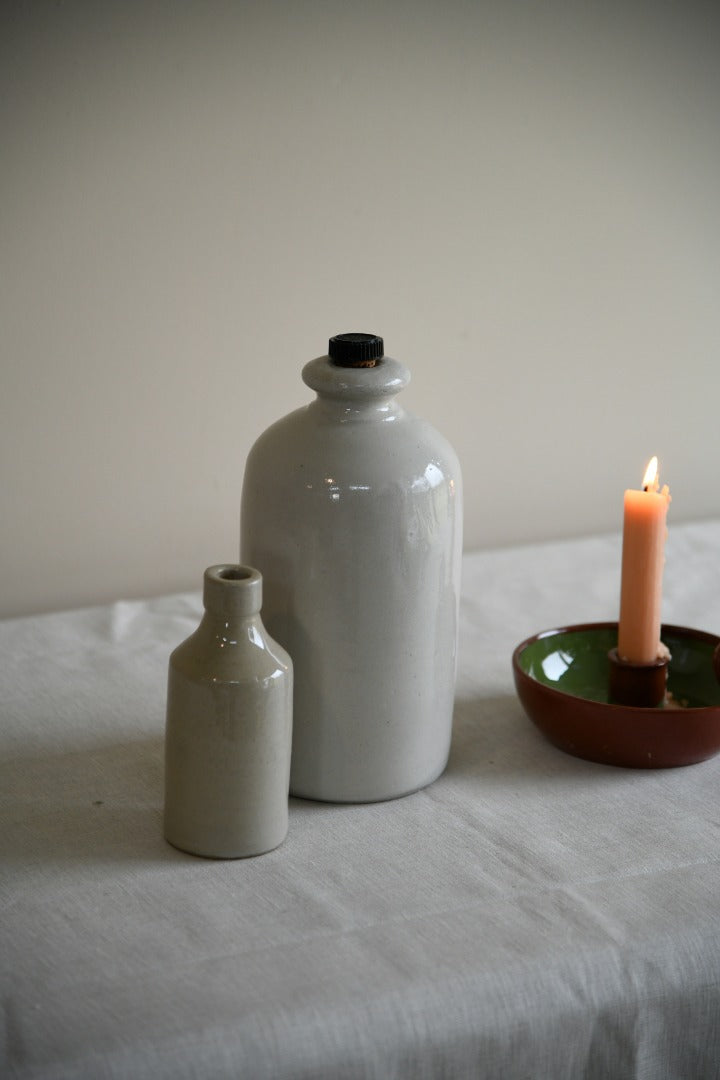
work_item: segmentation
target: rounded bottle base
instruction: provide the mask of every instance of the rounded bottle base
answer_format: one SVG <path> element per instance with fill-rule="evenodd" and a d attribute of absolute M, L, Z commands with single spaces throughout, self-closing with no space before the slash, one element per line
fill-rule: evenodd
<path fill-rule="evenodd" d="M 183 853 L 199 857 L 218 860 L 231 860 L 257 857 L 275 850 L 282 845 L 287 835 L 287 831 L 280 839 L 269 844 L 264 844 L 255 849 L 250 850 L 242 849 L 223 850 L 219 849 L 210 850 L 211 845 L 202 845 L 171 838 L 166 832 L 164 836 L 167 843 Z"/>
<path fill-rule="evenodd" d="M 317 791 L 301 790 L 301 786 L 295 787 L 291 784 L 290 791 L 290 796 L 308 801 L 347 805 L 358 805 L 392 801 L 411 795 L 426 788 L 439 779 L 447 766 L 447 757 L 439 769 L 435 770 L 428 778 L 422 781 L 389 793 L 356 794 L 350 797 L 346 795 L 327 791 L 320 795 Z"/>

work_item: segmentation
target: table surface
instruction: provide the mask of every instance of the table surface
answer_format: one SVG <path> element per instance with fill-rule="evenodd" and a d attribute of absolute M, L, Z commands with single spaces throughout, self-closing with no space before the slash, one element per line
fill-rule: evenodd
<path fill-rule="evenodd" d="M 682 770 L 630 771 L 581 761 L 554 749 L 526 719 L 514 693 L 509 659 L 516 643 L 544 627 L 616 618 L 619 592 L 619 535 L 472 554 L 464 562 L 460 660 L 452 752 L 446 774 L 423 792 L 384 805 L 338 806 L 291 800 L 289 836 L 277 851 L 253 860 L 209 861 L 179 853 L 161 839 L 162 757 L 167 656 L 196 626 L 201 609 L 199 593 L 6 621 L 0 624 L 0 892 L 1 1074 L 21 1078 L 118 1077 L 379 1078 L 494 1077 L 713 1077 L 720 1073 L 720 757 Z M 720 521 L 673 527 L 667 543 L 664 620 L 720 633 Z"/>

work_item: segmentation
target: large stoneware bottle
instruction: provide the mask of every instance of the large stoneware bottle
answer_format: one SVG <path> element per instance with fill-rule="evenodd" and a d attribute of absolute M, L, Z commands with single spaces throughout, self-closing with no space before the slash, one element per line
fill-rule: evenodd
<path fill-rule="evenodd" d="M 432 782 L 445 768 L 450 746 L 455 682 L 462 522 L 461 473 L 451 444 L 424 421 L 404 411 L 396 397 L 411 378 L 405 365 L 385 355 L 381 338 L 368 334 L 343 334 L 330 339 L 329 354 L 306 363 L 301 376 L 318 397 L 273 425 L 256 441 L 246 463 L 241 512 L 241 559 L 261 570 L 264 580 L 264 619 L 269 631 L 291 654 L 296 675 L 290 791 L 298 797 L 337 802 L 362 802 L 388 799 L 410 793 Z"/>

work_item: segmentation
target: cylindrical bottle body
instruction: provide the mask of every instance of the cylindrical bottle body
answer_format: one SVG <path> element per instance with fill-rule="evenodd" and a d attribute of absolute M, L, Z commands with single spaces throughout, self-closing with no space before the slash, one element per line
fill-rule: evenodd
<path fill-rule="evenodd" d="M 287 834 L 292 711 L 292 663 L 283 649 L 269 637 L 258 614 L 240 617 L 206 612 L 198 629 L 172 653 L 169 664 L 165 756 L 165 837 L 171 844 L 190 853 L 219 858 L 234 858 L 260 854 L 278 846 Z"/>
<path fill-rule="evenodd" d="M 247 461 L 241 514 L 242 558 L 261 568 L 265 583 L 264 617 L 269 630 L 294 658 L 295 686 L 291 794 L 341 803 L 391 799 L 418 789 L 433 781 L 446 766 L 451 736 L 456 662 L 462 519 L 460 466 L 450 445 L 428 424 L 387 403 L 380 408 L 369 399 L 363 403 L 319 400 L 278 422 L 257 441 Z"/>

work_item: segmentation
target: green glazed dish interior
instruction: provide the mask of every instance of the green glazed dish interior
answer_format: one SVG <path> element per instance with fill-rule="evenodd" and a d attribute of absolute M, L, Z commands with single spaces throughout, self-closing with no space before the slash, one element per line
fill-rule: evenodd
<path fill-rule="evenodd" d="M 521 669 L 538 682 L 566 694 L 608 704 L 609 661 L 607 652 L 617 645 L 617 627 L 599 625 L 591 628 L 551 631 L 528 643 L 517 658 Z M 714 644 L 699 637 L 685 635 L 663 627 L 662 639 L 670 650 L 671 658 L 668 668 L 668 689 L 675 701 L 686 707 L 697 708 L 720 705 L 720 686 L 714 676 L 712 662 Z"/>

